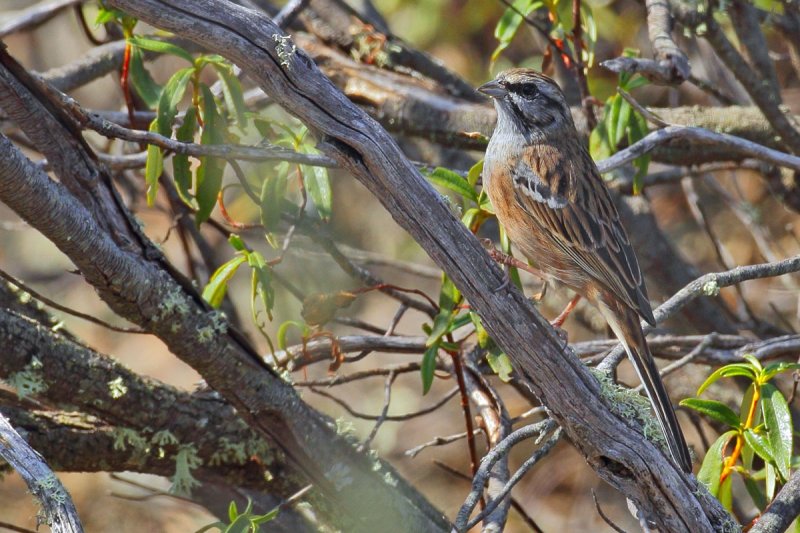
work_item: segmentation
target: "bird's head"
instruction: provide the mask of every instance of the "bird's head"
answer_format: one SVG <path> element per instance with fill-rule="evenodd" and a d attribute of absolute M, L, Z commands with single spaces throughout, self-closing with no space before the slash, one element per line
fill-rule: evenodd
<path fill-rule="evenodd" d="M 477 90 L 493 98 L 498 114 L 498 129 L 510 129 L 517 132 L 538 137 L 565 127 L 574 127 L 569 108 L 563 93 L 557 84 L 550 78 L 531 69 L 517 68 L 503 71 L 493 80 L 481 86 Z"/>

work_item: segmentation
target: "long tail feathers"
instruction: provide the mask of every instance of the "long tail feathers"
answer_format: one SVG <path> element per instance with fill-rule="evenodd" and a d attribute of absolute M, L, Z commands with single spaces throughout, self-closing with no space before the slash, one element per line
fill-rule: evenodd
<path fill-rule="evenodd" d="M 623 318 L 603 313 L 616 334 L 624 344 L 629 357 L 643 385 L 645 391 L 652 405 L 665 437 L 670 454 L 678 466 L 686 472 L 692 472 L 692 462 L 684 436 L 678 422 L 669 397 L 648 347 L 640 325 L 638 316 L 631 311 Z M 623 323 L 617 322 L 622 319 Z"/>

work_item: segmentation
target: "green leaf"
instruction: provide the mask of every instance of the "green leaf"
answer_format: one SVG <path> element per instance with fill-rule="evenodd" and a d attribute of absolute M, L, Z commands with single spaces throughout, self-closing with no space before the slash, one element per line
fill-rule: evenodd
<path fill-rule="evenodd" d="M 438 304 L 441 309 L 453 310 L 457 304 L 461 301 L 461 294 L 452 281 L 449 276 L 443 275 L 443 282 L 440 291 Z"/>
<path fill-rule="evenodd" d="M 280 510 L 280 506 L 274 508 L 266 514 L 262 515 L 255 515 L 252 520 L 253 524 L 257 526 L 266 523 L 275 519 L 278 515 Z"/>
<path fill-rule="evenodd" d="M 438 351 L 438 345 L 434 345 L 428 347 L 424 353 L 423 359 L 421 365 L 421 377 L 422 381 L 423 395 L 427 394 L 431 387 L 434 378 L 434 374 L 436 366 L 436 359 Z"/>
<path fill-rule="evenodd" d="M 227 526 L 226 524 L 220 521 L 218 521 L 207 525 L 197 530 L 195 533 L 205 533 L 213 529 L 217 529 L 222 532 Z"/>
<path fill-rule="evenodd" d="M 697 476 L 698 480 L 705 485 L 713 496 L 717 497 L 719 493 L 720 483 L 720 479 L 724 463 L 723 451 L 728 444 L 730 440 L 736 436 L 737 432 L 732 430 L 721 435 L 711 446 L 707 452 Z"/>
<path fill-rule="evenodd" d="M 269 319 L 272 320 L 272 312 L 274 305 L 274 299 L 275 295 L 272 283 L 272 271 L 262 255 L 258 252 L 252 252 L 247 255 L 249 265 L 253 270 L 251 285 L 251 304 L 254 308 L 255 298 L 260 298 L 265 311 Z"/>
<path fill-rule="evenodd" d="M 497 353 L 489 352 L 486 355 L 486 359 L 489 365 L 502 381 L 506 383 L 510 381 L 513 371 L 513 367 L 510 360 L 504 352 Z"/>
<path fill-rule="evenodd" d="M 775 495 L 776 481 L 776 470 L 772 463 L 768 463 L 765 465 L 766 477 L 766 494 L 768 501 L 772 501 Z"/>
<path fill-rule="evenodd" d="M 233 73 L 232 68 L 229 64 L 221 65 L 216 63 L 213 65 L 219 75 L 226 105 L 230 113 L 234 115 L 238 126 L 243 129 L 247 126 L 248 121 L 247 114 L 247 110 L 240 81 Z"/>
<path fill-rule="evenodd" d="M 511 256 L 512 254 L 511 242 L 505 229 L 506 228 L 500 227 L 500 239 L 501 251 L 506 254 Z M 507 271 L 512 283 L 522 290 L 522 284 L 518 267 L 509 267 Z"/>
<path fill-rule="evenodd" d="M 235 501 L 232 500 L 229 505 L 228 511 L 228 515 L 229 521 L 233 522 L 239 515 L 237 506 Z"/>
<path fill-rule="evenodd" d="M 620 95 L 613 95 L 607 105 L 607 117 L 605 121 L 607 130 L 606 134 L 610 147 L 612 153 L 616 152 L 618 147 L 616 142 L 617 136 L 617 129 L 620 111 L 623 100 Z"/>
<path fill-rule="evenodd" d="M 218 194 L 221 188 L 224 169 L 226 162 L 218 158 L 203 156 L 200 160 L 200 164 L 197 171 L 197 177 L 196 198 L 198 206 L 196 214 L 196 222 L 198 226 L 208 219 L 216 203 Z M 204 83 L 201 87 L 202 95 L 203 118 L 204 124 L 201 139 L 201 144 L 206 145 L 222 144 L 224 140 L 224 124 L 217 110 L 216 102 L 209 88 Z"/>
<path fill-rule="evenodd" d="M 442 309 L 434 318 L 433 326 L 426 342 L 427 347 L 436 346 L 440 343 L 443 336 L 450 331 L 450 326 L 452 321 L 453 315 L 451 310 Z"/>
<path fill-rule="evenodd" d="M 625 136 L 629 127 L 631 121 L 632 107 L 627 101 L 620 97 L 620 102 L 619 113 L 617 117 L 617 122 L 615 130 L 616 135 L 613 139 L 613 144 L 616 148 Z"/>
<path fill-rule="evenodd" d="M 152 78 L 145 66 L 141 50 L 137 48 L 132 48 L 129 66 L 129 78 L 130 84 L 142 99 L 148 108 L 155 108 L 160 98 L 161 88 Z"/>
<path fill-rule="evenodd" d="M 307 334 L 308 330 L 307 326 L 302 322 L 291 320 L 289 320 L 282 323 L 279 327 L 276 335 L 278 346 L 281 350 L 285 350 L 287 347 L 287 342 L 286 338 L 290 327 L 297 328 L 304 337 Z"/>
<path fill-rule="evenodd" d="M 127 39 L 134 47 L 159 53 L 170 54 L 184 59 L 190 63 L 195 61 L 189 52 L 179 46 L 172 43 L 141 36 L 134 36 Z"/>
<path fill-rule="evenodd" d="M 467 180 L 457 173 L 445 168 L 438 167 L 428 174 L 428 179 L 433 183 L 456 193 L 464 198 L 469 199 L 478 204 L 478 197 L 477 193 Z"/>
<path fill-rule="evenodd" d="M 755 370 L 759 371 L 763 370 L 763 368 L 761 362 L 752 354 L 744 354 L 742 357 L 750 363 Z"/>
<path fill-rule="evenodd" d="M 237 256 L 219 267 L 214 273 L 203 291 L 202 297 L 215 309 L 220 307 L 226 294 L 228 281 L 230 280 L 237 270 L 247 259 L 245 256 Z"/>
<path fill-rule="evenodd" d="M 163 154 L 160 148 L 151 144 L 147 146 L 147 153 L 145 169 L 146 193 L 146 197 L 148 206 L 154 205 L 158 190 L 158 181 L 163 172 Z M 153 120 L 148 131 L 155 132 L 158 129 L 157 120 Z"/>
<path fill-rule="evenodd" d="M 738 428 L 740 424 L 739 416 L 724 403 L 712 400 L 706 400 L 698 398 L 688 398 L 681 401 L 679 405 L 688 407 L 698 412 L 725 424 L 733 428 Z"/>
<path fill-rule="evenodd" d="M 729 475 L 721 482 L 719 489 L 718 498 L 723 507 L 730 512 L 732 511 L 732 484 L 733 476 Z"/>
<path fill-rule="evenodd" d="M 184 68 L 174 73 L 166 83 L 161 93 L 158 104 L 157 113 L 158 133 L 166 137 L 171 136 L 173 122 L 177 112 L 177 107 L 184 95 L 189 81 L 194 73 L 193 68 Z"/>
<path fill-rule="evenodd" d="M 193 197 L 190 191 L 192 184 L 192 172 L 188 154 L 174 154 L 172 160 L 175 185 L 181 199 L 188 205 L 194 206 Z M 187 111 L 184 117 L 182 125 L 176 130 L 176 139 L 182 142 L 193 142 L 195 133 L 197 128 L 196 111 L 194 107 L 190 107 Z"/>
<path fill-rule="evenodd" d="M 518 11 L 526 14 L 529 14 L 543 5 L 541 1 L 527 0 L 516 0 L 513 5 L 515 9 L 509 8 L 506 9 L 497 24 L 494 32 L 495 38 L 500 42 L 491 57 L 491 62 L 494 63 L 505 48 L 509 46 L 523 21 L 523 17 L 516 12 Z"/>
<path fill-rule="evenodd" d="M 597 161 L 610 157 L 612 153 L 608 136 L 608 112 L 610 105 L 611 98 L 609 98 L 604 107 L 604 112 L 597 125 L 590 135 L 589 143 L 590 153 L 593 159 Z"/>
<path fill-rule="evenodd" d="M 476 336 L 479 346 L 484 349 L 488 347 L 491 341 L 491 339 L 488 333 L 484 327 L 480 318 L 478 314 L 473 311 L 469 311 L 469 316 L 475 328 L 476 332 Z"/>
<path fill-rule="evenodd" d="M 239 235 L 235 234 L 230 234 L 228 240 L 231 245 L 236 251 L 243 252 L 248 252 L 247 247 L 244 242 Z"/>
<path fill-rule="evenodd" d="M 320 216 L 324 220 L 328 220 L 332 213 L 332 191 L 328 172 L 327 168 L 303 166 L 304 182 L 308 192 Z"/>
<path fill-rule="evenodd" d="M 698 389 L 697 396 L 699 396 L 712 384 L 723 377 L 744 376 L 749 378 L 755 381 L 756 375 L 751 366 L 744 363 L 734 363 L 722 367 L 718 369 L 710 375 Z"/>
<path fill-rule="evenodd" d="M 481 159 L 471 167 L 468 173 L 467 177 L 467 181 L 470 187 L 474 188 L 482 174 L 483 169 L 485 160 Z"/>
<path fill-rule="evenodd" d="M 97 16 L 96 17 L 94 23 L 97 26 L 110 22 L 121 22 L 126 15 L 120 10 L 107 7 L 100 2 Z"/>
<path fill-rule="evenodd" d="M 278 226 L 281 219 L 281 207 L 286 191 L 287 181 L 285 177 L 278 174 L 265 177 L 263 182 L 260 197 L 260 221 L 267 233 L 274 231 Z"/>
<path fill-rule="evenodd" d="M 787 480 L 790 474 L 793 436 L 791 414 L 786 400 L 780 391 L 773 385 L 766 383 L 761 387 L 762 395 L 761 404 L 771 453 L 774 458 L 776 466 L 783 480 Z"/>
<path fill-rule="evenodd" d="M 744 475 L 743 480 L 746 488 L 755 505 L 762 511 L 766 508 L 768 502 L 764 494 L 757 483 L 748 475 Z"/>
<path fill-rule="evenodd" d="M 780 362 L 776 363 L 773 363 L 764 368 L 762 375 L 762 381 L 768 381 L 773 378 L 777 374 L 792 370 L 800 370 L 800 364 L 796 363 Z"/>
<path fill-rule="evenodd" d="M 230 64 L 224 57 L 218 54 L 205 54 L 199 56 L 195 58 L 194 63 L 197 68 L 201 68 L 209 64 L 223 66 L 229 66 Z"/>
<path fill-rule="evenodd" d="M 628 144 L 629 146 L 642 139 L 648 133 L 647 120 L 638 113 L 634 112 L 632 119 L 628 122 Z M 645 155 L 636 159 L 633 163 L 637 171 L 633 179 L 633 193 L 636 195 L 640 194 L 643 188 L 643 182 L 648 170 L 651 157 L 649 155 Z"/>
<path fill-rule="evenodd" d="M 243 513 L 236 518 L 231 524 L 227 526 L 224 533 L 248 533 L 252 531 L 251 528 L 250 516 Z"/>
<path fill-rule="evenodd" d="M 774 462 L 774 458 L 771 452 L 769 444 L 764 436 L 756 434 L 753 430 L 748 428 L 744 432 L 744 438 L 747 445 L 758 455 L 767 462 Z"/>

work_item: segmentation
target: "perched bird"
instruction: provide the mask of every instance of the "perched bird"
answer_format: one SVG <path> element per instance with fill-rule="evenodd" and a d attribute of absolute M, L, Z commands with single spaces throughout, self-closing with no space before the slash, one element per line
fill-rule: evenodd
<path fill-rule="evenodd" d="M 594 162 L 578 135 L 563 93 L 553 80 L 530 69 L 511 69 L 499 74 L 496 78 L 477 89 L 492 98 L 497 111 L 497 124 L 486 151 L 483 172 L 483 185 L 499 219 L 513 243 L 546 277 L 559 281 L 596 305 L 625 348 L 643 384 L 665 436 L 672 458 L 684 471 L 691 472 L 691 459 L 674 411 L 648 347 L 640 323 L 640 317 L 652 325 L 655 321 L 640 268 L 615 206 Z"/>

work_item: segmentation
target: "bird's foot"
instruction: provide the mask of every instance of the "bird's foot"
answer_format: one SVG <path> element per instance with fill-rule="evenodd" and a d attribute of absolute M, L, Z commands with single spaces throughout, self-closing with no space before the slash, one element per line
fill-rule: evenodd
<path fill-rule="evenodd" d="M 526 271 L 539 278 L 544 279 L 544 275 L 541 271 L 510 255 L 502 252 L 494 248 L 494 243 L 489 239 L 481 239 L 482 244 L 494 261 L 500 264 L 510 267 L 514 267 Z"/>
<path fill-rule="evenodd" d="M 574 310 L 581 298 L 580 294 L 574 296 L 564 309 L 550 324 L 555 328 L 560 329 L 568 317 L 570 313 Z"/>

